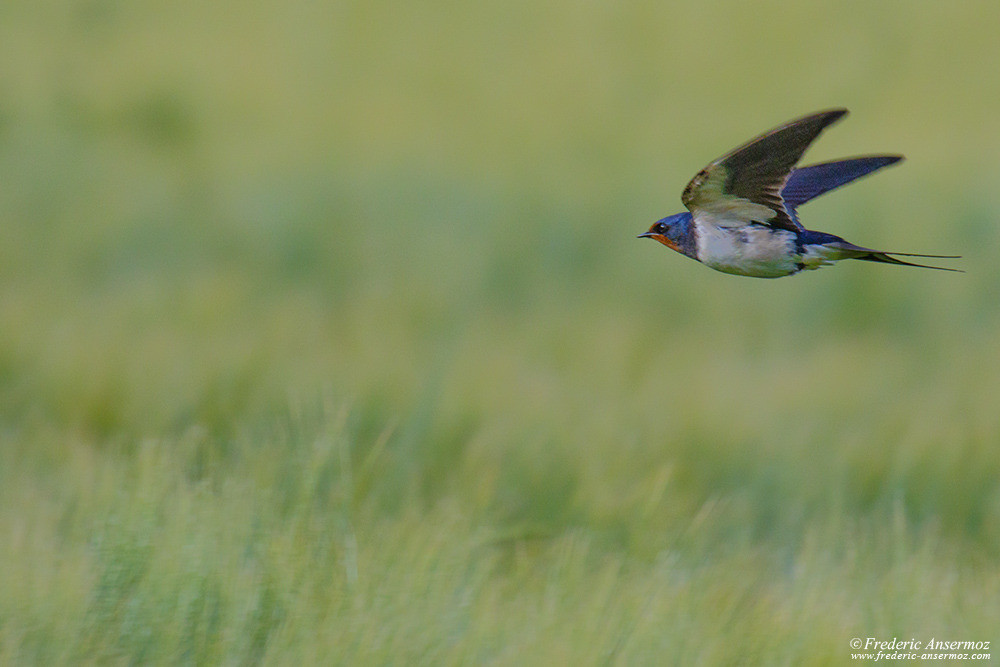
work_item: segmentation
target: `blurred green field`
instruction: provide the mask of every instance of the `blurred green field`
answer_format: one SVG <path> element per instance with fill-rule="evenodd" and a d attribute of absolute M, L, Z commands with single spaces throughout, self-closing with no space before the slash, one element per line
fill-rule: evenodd
<path fill-rule="evenodd" d="M 347 2 L 15 1 L 0 6 L 0 664 L 582 664 L 852 664 L 850 638 L 998 641 L 1000 637 L 1000 99 L 1000 6 L 990 2 L 785 3 Z M 659 217 L 680 210 L 679 190 L 703 164 L 761 131 L 806 112 L 842 104 L 853 114 L 825 134 L 806 161 L 880 152 L 906 153 L 906 163 L 804 207 L 803 223 L 876 248 L 962 255 L 963 275 L 854 262 L 774 282 L 726 276 L 634 236 Z"/>

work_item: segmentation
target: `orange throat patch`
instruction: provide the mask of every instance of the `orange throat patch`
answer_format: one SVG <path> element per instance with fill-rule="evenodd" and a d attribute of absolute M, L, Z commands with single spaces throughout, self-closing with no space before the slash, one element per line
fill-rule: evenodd
<path fill-rule="evenodd" d="M 673 250 L 677 252 L 682 252 L 676 243 L 672 241 L 664 235 L 660 234 L 651 234 L 650 237 L 662 244 Z"/>

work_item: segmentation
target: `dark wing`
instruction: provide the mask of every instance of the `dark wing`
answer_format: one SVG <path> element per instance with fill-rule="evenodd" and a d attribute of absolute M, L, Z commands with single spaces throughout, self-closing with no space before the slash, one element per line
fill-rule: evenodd
<path fill-rule="evenodd" d="M 797 207 L 827 192 L 902 160 L 904 156 L 894 155 L 856 157 L 793 169 L 781 191 L 781 195 L 786 211 L 794 222 L 798 223 L 796 212 Z"/>
<path fill-rule="evenodd" d="M 794 169 L 789 176 L 781 192 L 786 208 L 795 208 L 818 196 L 904 159 L 902 155 L 883 155 L 851 158 L 806 166 Z"/>
<path fill-rule="evenodd" d="M 781 193 L 792 169 L 808 147 L 826 127 L 846 114 L 847 109 L 832 109 L 807 116 L 773 129 L 714 161 L 699 172 L 686 187 L 682 196 L 683 203 L 693 214 L 710 217 L 717 225 L 736 226 L 756 222 L 791 231 L 798 231 L 802 229 L 786 210 Z"/>

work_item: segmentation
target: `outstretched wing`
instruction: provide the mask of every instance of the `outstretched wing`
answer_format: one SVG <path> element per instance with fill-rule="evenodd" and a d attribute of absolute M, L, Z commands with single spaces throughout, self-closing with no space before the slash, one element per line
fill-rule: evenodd
<path fill-rule="evenodd" d="M 792 170 L 781 191 L 784 206 L 791 219 L 797 223 L 796 208 L 818 196 L 902 160 L 904 156 L 894 155 L 867 156 L 811 165 Z"/>
<path fill-rule="evenodd" d="M 791 231 L 802 230 L 786 209 L 781 192 L 792 169 L 808 147 L 826 127 L 846 115 L 847 109 L 832 109 L 800 118 L 767 132 L 714 161 L 699 172 L 686 187 L 682 196 L 683 204 L 696 215 L 703 214 L 711 217 L 715 223 L 724 226 L 738 226 L 756 222 Z"/>

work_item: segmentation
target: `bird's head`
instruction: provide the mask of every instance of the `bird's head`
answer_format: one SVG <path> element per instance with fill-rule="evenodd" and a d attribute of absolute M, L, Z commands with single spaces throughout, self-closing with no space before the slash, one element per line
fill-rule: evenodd
<path fill-rule="evenodd" d="M 647 232 L 640 234 L 637 238 L 651 238 L 680 253 L 693 257 L 695 252 L 691 213 L 685 212 L 663 218 L 654 223 Z"/>

